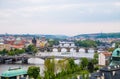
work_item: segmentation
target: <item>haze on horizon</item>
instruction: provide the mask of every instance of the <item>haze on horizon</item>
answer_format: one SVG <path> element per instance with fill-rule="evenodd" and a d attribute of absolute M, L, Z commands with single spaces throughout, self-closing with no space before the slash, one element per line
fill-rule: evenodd
<path fill-rule="evenodd" d="M 72 36 L 74 35 L 90 33 L 98 33 L 102 32 L 106 33 L 111 32 L 120 32 L 120 0 L 0 0 L 0 34 L 8 33 L 13 34 L 28 34 L 26 33 L 33 34 L 55 34 L 55 35 L 59 34 Z"/>

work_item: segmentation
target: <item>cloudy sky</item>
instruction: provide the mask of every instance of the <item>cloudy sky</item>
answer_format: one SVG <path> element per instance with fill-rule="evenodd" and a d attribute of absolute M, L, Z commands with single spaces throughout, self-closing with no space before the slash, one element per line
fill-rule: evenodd
<path fill-rule="evenodd" d="M 63 34 L 72 36 L 73 35 L 85 33 L 112 32 L 120 32 L 120 0 L 0 0 L 0 34 L 8 33 L 13 34 L 17 33 L 18 34 L 27 34 L 25 33 L 34 34 Z"/>

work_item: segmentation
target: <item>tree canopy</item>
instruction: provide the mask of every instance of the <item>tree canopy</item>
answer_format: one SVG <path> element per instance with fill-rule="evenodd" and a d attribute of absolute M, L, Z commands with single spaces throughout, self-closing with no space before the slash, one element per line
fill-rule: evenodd
<path fill-rule="evenodd" d="M 29 45 L 26 50 L 28 51 L 26 52 L 30 52 L 35 53 L 39 50 L 33 45 Z"/>
<path fill-rule="evenodd" d="M 82 40 L 84 41 L 78 40 L 80 41 L 75 41 L 75 45 L 79 47 L 96 47 L 97 45 L 96 41 L 90 40 Z"/>
<path fill-rule="evenodd" d="M 48 46 L 51 47 L 54 45 L 59 45 L 59 40 L 48 40 Z"/>
<path fill-rule="evenodd" d="M 82 69 L 86 69 L 87 66 L 89 61 L 88 60 L 87 58 L 81 58 L 80 61 L 81 59 L 80 65 Z"/>
<path fill-rule="evenodd" d="M 35 66 L 30 66 L 28 69 L 27 73 L 29 76 L 30 77 L 35 78 L 33 79 L 37 79 L 37 77 L 38 77 L 40 72 L 40 68 Z"/>

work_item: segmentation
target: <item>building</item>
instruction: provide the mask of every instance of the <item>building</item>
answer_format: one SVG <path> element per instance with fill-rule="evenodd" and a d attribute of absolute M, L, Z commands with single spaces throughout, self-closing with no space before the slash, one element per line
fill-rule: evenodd
<path fill-rule="evenodd" d="M 120 79 L 120 65 L 115 65 L 113 66 L 109 66 L 101 68 L 99 71 L 91 74 L 89 79 Z"/>
<path fill-rule="evenodd" d="M 101 52 L 103 53 L 99 53 L 98 64 L 101 66 L 105 66 L 109 64 L 110 56 L 111 58 L 111 53 L 109 52 Z"/>
<path fill-rule="evenodd" d="M 25 48 L 24 45 L 19 45 L 15 44 L 17 45 L 11 45 L 11 49 L 21 49 Z"/>
<path fill-rule="evenodd" d="M 111 61 L 110 66 L 117 65 L 119 65 L 120 63 L 120 48 L 118 48 L 114 50 L 111 57 Z"/>
<path fill-rule="evenodd" d="M 7 44 L 5 44 L 1 43 L 0 46 L 0 51 L 4 50 L 2 49 L 10 50 L 11 49 L 11 45 Z"/>
<path fill-rule="evenodd" d="M 27 71 L 22 69 L 23 68 L 12 68 L 14 69 L 11 68 L 1 74 L 1 79 L 26 79 L 27 75 Z"/>
<path fill-rule="evenodd" d="M 116 48 L 112 53 L 111 55 L 110 62 L 109 66 L 101 68 L 99 71 L 92 74 L 91 75 L 90 79 L 120 79 L 120 48 Z M 98 54 L 101 55 L 103 58 L 104 59 L 104 55 L 105 53 L 100 53 L 102 54 Z M 106 53 L 106 55 L 108 55 L 108 56 L 111 54 Z M 103 60 L 100 62 L 104 62 L 105 61 Z"/>
<path fill-rule="evenodd" d="M 61 41 L 59 43 L 59 47 L 76 47 L 74 43 L 74 42 Z"/>
<path fill-rule="evenodd" d="M 14 49 L 23 49 L 25 46 L 25 41 L 21 38 L 16 38 L 13 43 L 12 45 L 11 43 L 11 48 Z"/>
<path fill-rule="evenodd" d="M 32 39 L 32 43 L 35 47 L 36 45 L 37 41 L 35 37 Z"/>
<path fill-rule="evenodd" d="M 37 39 L 36 46 L 36 47 L 40 48 L 44 48 L 47 44 L 47 41 L 45 37 L 43 36 L 39 39 Z"/>

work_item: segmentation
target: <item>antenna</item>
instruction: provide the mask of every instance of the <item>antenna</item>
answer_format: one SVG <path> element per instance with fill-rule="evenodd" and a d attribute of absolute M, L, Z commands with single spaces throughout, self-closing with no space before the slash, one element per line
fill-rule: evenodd
<path fill-rule="evenodd" d="M 102 34 L 103 34 L 101 29 L 101 35 L 100 35 L 102 39 Z"/>

